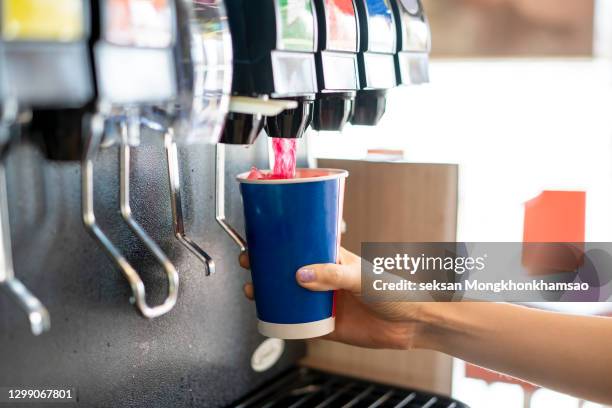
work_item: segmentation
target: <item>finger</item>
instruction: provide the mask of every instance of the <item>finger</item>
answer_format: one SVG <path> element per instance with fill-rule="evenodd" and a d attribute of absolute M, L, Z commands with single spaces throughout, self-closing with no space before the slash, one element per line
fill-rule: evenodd
<path fill-rule="evenodd" d="M 361 275 L 359 267 L 333 264 L 319 264 L 306 266 L 299 269 L 296 274 L 296 279 L 301 286 L 312 291 L 345 290 L 355 294 L 359 294 L 361 290 Z"/>
<path fill-rule="evenodd" d="M 254 298 L 254 292 L 253 285 L 250 283 L 248 283 L 243 286 L 243 290 L 245 295 L 249 300 L 253 300 Z"/>
<path fill-rule="evenodd" d="M 241 267 L 242 267 L 245 269 L 249 269 L 250 267 L 250 263 L 248 253 L 244 252 L 242 252 L 239 257 L 239 262 Z"/>

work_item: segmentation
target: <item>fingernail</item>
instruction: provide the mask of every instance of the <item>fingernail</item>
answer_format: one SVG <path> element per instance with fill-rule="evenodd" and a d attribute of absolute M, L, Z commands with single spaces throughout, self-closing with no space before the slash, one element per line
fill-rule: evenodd
<path fill-rule="evenodd" d="M 315 272 L 312 268 L 303 268 L 299 269 L 297 274 L 300 281 L 304 283 L 307 283 L 315 281 L 316 277 Z"/>

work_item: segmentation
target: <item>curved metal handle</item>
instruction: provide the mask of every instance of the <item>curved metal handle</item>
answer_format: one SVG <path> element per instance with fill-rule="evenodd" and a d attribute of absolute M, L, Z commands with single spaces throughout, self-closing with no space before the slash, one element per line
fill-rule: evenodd
<path fill-rule="evenodd" d="M 94 161 L 100 146 L 104 131 L 104 124 L 105 120 L 102 115 L 98 114 L 92 117 L 89 126 L 90 135 L 82 162 L 82 206 L 83 220 L 87 229 L 100 244 L 121 271 L 129 283 L 133 294 L 133 302 L 142 315 L 147 318 L 155 318 L 167 313 L 173 308 L 177 301 L 179 279 L 177 271 L 165 256 L 165 255 L 140 227 L 140 232 L 150 241 L 145 243 L 151 250 L 151 244 L 159 251 L 153 251 L 156 256 L 161 255 L 166 262 L 162 262 L 168 275 L 169 286 L 167 299 L 160 305 L 152 307 L 147 304 L 145 286 L 139 274 L 104 233 L 96 222 L 94 207 L 94 184 L 93 180 L 94 170 Z M 126 178 L 129 185 L 129 148 L 127 157 L 128 165 L 127 169 L 121 164 L 121 184 L 123 188 Z M 129 189 L 126 193 L 122 187 L 121 195 L 122 201 L 127 198 L 128 203 L 127 210 L 129 210 Z M 122 213 L 124 206 L 122 202 Z M 138 228 L 138 224 L 134 223 Z"/>
<path fill-rule="evenodd" d="M 157 307 L 167 311 L 171 310 L 176 303 L 178 295 L 179 277 L 177 270 L 163 250 L 159 246 L 146 232 L 138 222 L 134 218 L 130 203 L 130 149 L 129 140 L 140 140 L 140 122 L 138 118 L 129 115 L 127 126 L 122 126 L 122 137 L 119 156 L 120 162 L 120 208 L 123 219 L 153 255 L 165 271 L 168 279 L 168 295 L 163 304 Z"/>
<path fill-rule="evenodd" d="M 225 145 L 220 143 L 216 145 L 216 172 L 215 179 L 216 211 L 216 220 L 222 228 L 239 247 L 243 254 L 247 249 L 247 244 L 245 239 L 226 221 L 225 214 Z"/>
<path fill-rule="evenodd" d="M 5 168 L 4 163 L 0 161 L 0 285 L 19 305 L 24 310 L 28 316 L 31 330 L 34 335 L 39 335 L 50 329 L 50 317 L 48 311 L 44 306 L 14 275 L 14 269 L 12 259 L 12 248 L 10 234 L 7 193 Z"/>
<path fill-rule="evenodd" d="M 215 264 L 213 260 L 205 251 L 186 235 L 184 225 L 182 210 L 182 203 L 180 185 L 180 170 L 177 145 L 174 140 L 174 133 L 172 129 L 168 129 L 165 133 L 164 138 L 164 143 L 167 155 L 167 162 L 171 200 L 174 233 L 179 242 L 184 246 L 197 258 L 206 266 L 206 277 L 215 273 Z"/>

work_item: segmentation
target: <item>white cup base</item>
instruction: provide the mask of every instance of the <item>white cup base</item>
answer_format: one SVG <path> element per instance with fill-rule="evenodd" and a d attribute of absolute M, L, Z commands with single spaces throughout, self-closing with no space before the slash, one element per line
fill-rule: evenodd
<path fill-rule="evenodd" d="M 331 317 L 319 321 L 295 324 L 276 324 L 258 320 L 258 329 L 261 334 L 267 337 L 289 340 L 306 339 L 320 337 L 333 332 L 335 328 L 335 317 Z"/>

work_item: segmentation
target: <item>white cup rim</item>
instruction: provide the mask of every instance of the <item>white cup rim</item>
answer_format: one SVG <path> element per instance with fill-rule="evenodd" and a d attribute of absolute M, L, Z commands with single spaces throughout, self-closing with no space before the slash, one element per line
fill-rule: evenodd
<path fill-rule="evenodd" d="M 242 173 L 235 177 L 241 184 L 264 184 L 268 185 L 287 184 L 296 184 L 331 180 L 348 177 L 349 173 L 345 170 L 324 168 L 313 168 L 311 169 L 305 168 L 296 169 L 296 172 L 306 173 L 311 172 L 324 172 L 328 174 L 309 177 L 303 177 L 288 179 L 248 179 L 250 172 Z M 262 172 L 266 174 L 271 171 L 267 170 Z"/>

